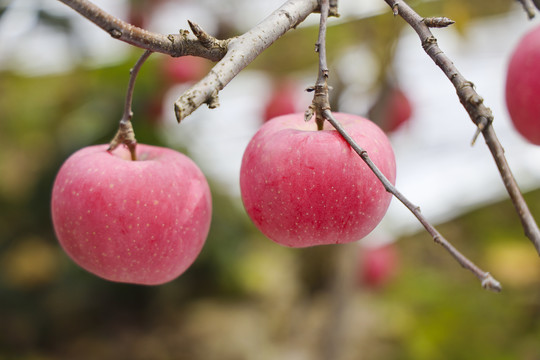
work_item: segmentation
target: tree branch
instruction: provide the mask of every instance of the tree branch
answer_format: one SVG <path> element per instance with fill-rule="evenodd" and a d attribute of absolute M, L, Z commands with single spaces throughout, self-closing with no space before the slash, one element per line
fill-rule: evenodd
<path fill-rule="evenodd" d="M 174 105 L 176 117 L 179 122 L 190 114 L 200 106 L 205 103 L 211 108 L 218 106 L 218 93 L 243 69 L 275 41 L 289 30 L 295 27 L 318 8 L 318 0 L 289 0 L 278 9 L 256 26 L 244 34 L 230 40 L 227 53 L 213 68 L 206 76 L 180 96 Z"/>
<path fill-rule="evenodd" d="M 201 43 L 200 39 L 192 34 L 185 30 L 181 30 L 179 34 L 174 34 L 166 35 L 154 33 L 148 31 L 132 25 L 109 14 L 88 0 L 59 0 L 73 9 L 107 32 L 114 38 L 143 49 L 149 50 L 170 55 L 175 57 L 187 55 L 199 56 L 214 61 L 220 60 L 226 54 L 228 40 L 222 40 L 212 43 L 211 46 Z"/>
<path fill-rule="evenodd" d="M 367 152 L 359 146 L 332 114 L 328 99 L 328 92 L 327 79 L 329 75 L 325 51 L 326 51 L 326 25 L 328 6 L 328 0 L 321 0 L 321 17 L 318 42 L 316 48 L 319 53 L 319 72 L 315 88 L 315 93 L 313 101 L 305 115 L 307 122 L 314 114 L 323 121 L 327 120 L 360 157 L 376 176 L 383 185 L 386 191 L 390 193 L 405 205 L 414 215 L 432 237 L 435 242 L 439 244 L 456 259 L 461 266 L 470 271 L 481 280 L 482 287 L 491 291 L 500 292 L 502 288 L 499 282 L 492 277 L 490 273 L 482 270 L 460 252 L 437 231 L 422 214 L 419 207 L 410 202 L 386 177 L 371 160 Z"/>
<path fill-rule="evenodd" d="M 456 90 L 459 99 L 472 121 L 477 127 L 477 134 L 482 133 L 486 143 L 494 159 L 508 193 L 520 218 L 525 235 L 530 239 L 540 255 L 540 230 L 526 203 L 508 164 L 504 154 L 504 150 L 498 139 L 492 126 L 493 118 L 491 110 L 484 105 L 482 97 L 475 91 L 473 83 L 465 79 L 445 53 L 440 49 L 435 38 L 421 16 L 416 13 L 406 2 L 399 0 L 384 0 L 392 8 L 395 15 L 399 14 L 417 33 L 425 51 L 440 68 L 453 84 Z"/>
<path fill-rule="evenodd" d="M 166 35 L 153 33 L 125 22 L 109 14 L 88 0 L 59 0 L 73 9 L 106 31 L 114 38 L 144 49 L 177 57 L 187 55 L 199 56 L 214 61 L 219 61 L 206 77 L 185 92 L 175 103 L 175 113 L 179 122 L 200 106 L 205 103 L 212 109 L 219 105 L 218 94 L 235 76 L 275 41 L 289 30 L 296 27 L 310 14 L 319 9 L 319 0 L 289 0 L 259 24 L 243 35 L 225 40 L 217 40 L 206 33 L 197 25 L 192 22 L 188 22 L 193 34 L 186 30 L 181 30 L 179 34 Z M 332 15 L 337 15 L 336 5 L 334 3 Z"/>
<path fill-rule="evenodd" d="M 314 97 L 312 103 L 305 113 L 305 120 L 308 121 L 315 113 L 315 119 L 318 130 L 323 130 L 324 118 L 322 112 L 327 109 L 330 110 L 329 96 L 328 95 L 329 90 L 327 82 L 329 75 L 329 73 L 326 56 L 326 35 L 327 21 L 330 7 L 328 1 L 321 0 L 321 15 L 320 20 L 318 40 L 316 44 L 316 50 L 319 54 L 319 67 L 318 76 L 314 87 L 307 90 L 310 91 L 314 91 Z"/>
<path fill-rule="evenodd" d="M 424 227 L 428 233 L 432 236 L 433 240 L 447 250 L 458 262 L 462 267 L 470 271 L 481 280 L 482 287 L 491 291 L 500 292 L 502 288 L 499 282 L 492 277 L 490 273 L 482 270 L 460 252 L 436 230 L 422 214 L 419 207 L 410 202 L 384 175 L 370 159 L 367 152 L 360 147 L 346 132 L 342 126 L 333 116 L 329 110 L 325 110 L 324 116 L 349 144 L 368 166 L 382 183 L 388 193 L 389 192 L 407 207 Z"/>

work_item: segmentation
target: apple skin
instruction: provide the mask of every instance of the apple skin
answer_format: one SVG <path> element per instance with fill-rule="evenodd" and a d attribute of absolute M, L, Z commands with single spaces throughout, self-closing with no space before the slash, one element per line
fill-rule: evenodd
<path fill-rule="evenodd" d="M 540 103 L 539 99 L 540 95 L 540 26 L 537 26 L 527 33 L 520 41 L 511 56 L 507 71 L 505 94 L 507 108 L 514 126 L 517 130 L 525 139 L 534 144 L 540 145 Z"/>
<path fill-rule="evenodd" d="M 52 220 L 59 243 L 74 262 L 91 273 L 110 281 L 149 285 L 157 285 L 173 280 L 185 271 L 194 261 L 204 245 L 209 229 L 212 209 L 210 191 L 205 177 L 196 165 L 187 156 L 170 149 L 139 144 L 137 148 L 137 161 L 131 161 L 128 150 L 121 147 L 111 153 L 106 151 L 108 145 L 99 145 L 86 147 L 72 154 L 61 167 L 54 182 L 51 202 Z"/>
<path fill-rule="evenodd" d="M 363 161 L 328 122 L 322 131 L 317 131 L 315 121 L 304 122 L 304 114 L 296 113 L 275 118 L 264 124 L 254 136 L 246 148 L 242 161 L 240 175 L 241 194 L 245 209 L 257 228 L 274 242 L 291 247 L 305 247 L 318 245 L 347 243 L 361 239 L 374 229 L 386 212 L 392 197 Z M 396 168 L 394 154 L 388 138 L 373 122 L 358 116 L 341 113 L 333 113 L 346 130 L 368 153 L 371 159 L 391 182 L 395 182 Z"/>

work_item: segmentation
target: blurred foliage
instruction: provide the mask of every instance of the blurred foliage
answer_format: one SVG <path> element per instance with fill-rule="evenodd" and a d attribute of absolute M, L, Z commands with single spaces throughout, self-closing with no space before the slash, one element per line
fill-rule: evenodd
<path fill-rule="evenodd" d="M 340 260 L 339 251 L 350 252 L 354 268 L 356 245 L 293 250 L 275 245 L 257 232 L 246 216 L 239 200 L 218 192 L 213 193 L 214 214 L 208 241 L 196 263 L 179 279 L 157 288 L 113 283 L 97 278 L 76 267 L 64 254 L 55 240 L 49 213 L 50 192 L 56 171 L 65 158 L 80 147 L 110 141 L 121 115 L 129 70 L 142 51 L 135 50 L 122 64 L 96 69 L 81 66 L 73 72 L 54 76 L 26 77 L 3 71 L 0 78 L 0 359 L 205 359 L 319 359 L 324 352 L 325 338 L 340 323 L 339 359 L 537 359 L 539 355 L 540 267 L 532 246 L 525 239 L 511 204 L 507 201 L 482 208 L 441 226 L 439 230 L 467 255 L 489 268 L 505 287 L 501 295 L 483 291 L 474 277 L 465 271 L 423 232 L 399 240 L 400 273 L 387 287 L 374 291 L 349 282 L 349 293 L 336 292 L 336 265 Z M 389 65 L 397 35 L 404 23 L 388 14 L 340 23 L 329 32 L 330 61 L 339 58 L 348 47 L 364 42 L 382 63 Z M 160 56 L 150 58 L 136 84 L 134 103 L 134 125 L 139 142 L 161 145 L 159 116 L 165 83 L 160 74 Z M 313 52 L 316 28 L 293 30 L 250 66 L 277 75 L 315 69 L 317 59 Z M 458 21 L 461 32 L 466 32 L 468 19 L 507 11 L 512 1 L 449 1 L 418 2 L 418 11 L 427 16 L 446 16 Z M 540 190 L 525 195 L 534 214 L 540 214 Z"/>

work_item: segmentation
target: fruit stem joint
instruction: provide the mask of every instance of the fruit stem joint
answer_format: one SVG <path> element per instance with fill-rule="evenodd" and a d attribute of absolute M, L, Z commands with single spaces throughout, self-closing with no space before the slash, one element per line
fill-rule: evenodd
<path fill-rule="evenodd" d="M 135 135 L 131 121 L 127 120 L 120 121 L 118 130 L 114 137 L 111 141 L 107 150 L 108 152 L 112 151 L 118 147 L 119 145 L 124 144 L 129 149 L 131 156 L 131 161 L 136 161 L 136 147 L 137 143 Z"/>
<path fill-rule="evenodd" d="M 329 89 L 325 80 L 322 84 L 317 84 L 313 87 L 308 89 L 308 91 L 313 91 L 314 95 L 312 103 L 309 107 L 305 114 L 305 120 L 308 122 L 315 113 L 315 121 L 317 125 L 317 130 L 322 130 L 325 120 L 323 112 L 327 110 L 331 110 L 328 94 Z"/>

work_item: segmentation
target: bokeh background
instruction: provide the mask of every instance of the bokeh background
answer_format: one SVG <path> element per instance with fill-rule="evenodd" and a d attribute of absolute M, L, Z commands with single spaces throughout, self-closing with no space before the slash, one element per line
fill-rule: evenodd
<path fill-rule="evenodd" d="M 394 200 L 384 221 L 369 237 L 353 244 L 302 249 L 287 249 L 270 242 L 251 225 L 239 199 L 238 174 L 243 148 L 264 120 L 266 106 L 276 93 L 287 93 L 296 111 L 303 111 L 311 99 L 303 90 L 315 81 L 318 60 L 313 50 L 317 35 L 316 14 L 274 44 L 222 91 L 218 110 L 201 108 L 179 125 L 175 122 L 172 104 L 179 95 L 213 65 L 207 61 L 178 60 L 173 65 L 165 55 L 153 54 L 143 68 L 135 85 L 133 121 L 138 142 L 174 148 L 191 156 L 206 174 L 212 187 L 214 212 L 210 234 L 201 255 L 186 273 L 167 285 L 148 287 L 113 283 L 98 278 L 77 267 L 60 249 L 51 225 L 49 206 L 51 189 L 57 169 L 71 153 L 87 145 L 108 142 L 114 134 L 122 112 L 129 71 L 142 51 L 115 40 L 66 6 L 54 0 L 0 0 L 0 359 L 285 359 L 540 359 L 540 260 L 525 236 L 483 140 L 470 147 L 475 128 L 460 104 L 450 83 L 422 50 L 416 34 L 399 18 L 394 18 L 384 2 L 340 0 L 341 18 L 331 20 L 328 37 L 333 109 L 367 116 L 391 88 L 400 88 L 407 97 L 412 113 L 408 121 L 388 134 L 395 148 L 398 167 L 397 187 L 410 198 L 452 243 L 504 284 L 502 294 L 488 293 L 423 231 L 412 215 Z M 512 50 L 525 32 L 539 24 L 538 19 L 529 20 L 517 2 L 510 0 L 482 1 L 438 0 L 409 2 L 423 16 L 447 16 L 457 22 L 448 29 L 433 30 L 442 48 L 477 89 L 495 115 L 495 128 L 535 218 L 540 216 L 540 150 L 526 143 L 511 126 L 504 104 L 504 73 Z M 187 27 L 187 18 L 198 23 L 210 33 L 222 38 L 243 33 L 280 5 L 281 1 L 143 0 L 95 2 L 114 15 L 154 31 L 170 34 Z"/>

